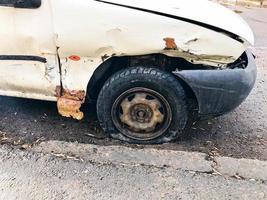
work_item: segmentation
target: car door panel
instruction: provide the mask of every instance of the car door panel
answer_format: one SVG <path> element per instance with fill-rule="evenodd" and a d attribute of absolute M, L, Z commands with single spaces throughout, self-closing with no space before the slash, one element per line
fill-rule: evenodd
<path fill-rule="evenodd" d="M 51 10 L 49 1 L 43 0 L 40 8 L 36 9 L 15 8 L 11 6 L 7 6 L 0 3 L 0 55 L 0 94 L 5 95 L 19 96 L 33 98 L 50 99 L 55 99 L 55 89 L 57 85 L 60 85 L 60 76 L 57 56 L 57 52 L 53 30 Z"/>

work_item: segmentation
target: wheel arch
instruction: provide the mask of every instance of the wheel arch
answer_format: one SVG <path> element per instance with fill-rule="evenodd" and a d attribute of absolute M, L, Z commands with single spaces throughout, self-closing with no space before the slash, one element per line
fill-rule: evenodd
<path fill-rule="evenodd" d="M 110 76 L 111 76 L 120 70 L 124 68 L 125 64 L 127 65 L 127 57 L 112 57 L 105 61 L 96 69 L 88 82 L 87 87 L 87 91 L 86 100 L 90 102 L 95 102 L 103 86 Z"/>
<path fill-rule="evenodd" d="M 111 76 L 120 70 L 124 68 L 140 66 L 149 67 L 153 66 L 162 70 L 172 73 L 176 70 L 179 65 L 184 70 L 188 69 L 192 69 L 193 64 L 189 63 L 183 59 L 179 58 L 174 58 L 170 57 L 160 54 L 154 54 L 150 55 L 133 56 L 117 57 L 112 57 L 101 64 L 94 72 L 88 83 L 87 88 L 87 102 L 95 102 L 103 86 L 110 76 Z M 182 86 L 186 92 L 186 96 L 191 100 L 190 105 L 191 109 L 198 109 L 198 100 L 196 96 L 194 91 L 190 85 L 186 80 L 179 76 L 175 76 Z M 171 66 L 169 65 L 174 62 L 177 62 L 177 66 Z M 199 68 L 199 65 L 194 66 Z M 148 59 L 153 61 L 151 63 Z"/>

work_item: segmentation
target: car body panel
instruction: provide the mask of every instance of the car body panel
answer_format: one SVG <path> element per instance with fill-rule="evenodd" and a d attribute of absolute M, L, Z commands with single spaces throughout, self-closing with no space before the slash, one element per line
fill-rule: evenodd
<path fill-rule="evenodd" d="M 100 64 L 107 59 L 113 56 L 120 56 L 143 55 L 159 53 L 175 57 L 182 57 L 193 63 L 211 65 L 217 67 L 221 67 L 236 60 L 246 49 L 246 45 L 222 33 L 212 30 L 190 23 L 175 19 L 137 10 L 90 0 L 86 1 L 82 0 L 53 0 L 51 3 L 53 11 L 53 17 L 54 29 L 58 51 L 62 64 L 62 81 L 64 88 L 78 90 L 82 90 L 87 87 L 88 81 Z M 175 48 L 168 48 L 166 39 L 173 40 Z M 75 54 L 81 58 L 79 61 L 73 61 L 67 58 Z M 77 79 L 77 75 L 82 78 Z"/>
<path fill-rule="evenodd" d="M 55 93 L 55 88 L 60 82 L 59 69 L 58 64 L 56 47 L 54 37 L 51 11 L 49 1 L 43 1 L 42 7 L 39 9 L 21 9 L 3 6 L 0 5 L 0 59 L 0 94 L 14 96 L 25 97 L 48 100 L 56 100 Z M 46 62 L 40 61 L 39 57 L 47 61 Z"/>
<path fill-rule="evenodd" d="M 117 0 L 106 1 L 86 0 L 43 0 L 40 8 L 17 8 L 0 5 L 0 95 L 4 95 L 58 101 L 59 112 L 65 116 L 70 116 L 79 119 L 83 116 L 79 109 L 84 100 L 88 84 L 98 67 L 113 57 L 138 56 L 154 54 L 162 54 L 172 57 L 182 58 L 193 64 L 209 65 L 216 74 L 226 69 L 229 64 L 234 62 L 247 50 L 249 43 L 254 44 L 254 38 L 250 29 L 242 19 L 227 9 L 204 0 L 189 0 L 149 1 L 131 0 L 127 1 Z"/>
<path fill-rule="evenodd" d="M 230 32 L 240 37 L 251 45 L 254 45 L 254 35 L 252 31 L 245 21 L 238 15 L 229 9 L 216 3 L 212 2 L 208 0 L 169 0 L 165 1 L 143 0 L 105 0 L 103 1 L 99 0 L 99 2 L 113 3 L 113 4 L 125 6 L 129 6 L 133 8 L 139 8 L 144 9 L 148 11 L 153 11 L 161 13 L 166 13 L 170 15 L 192 20 L 192 22 L 201 23 L 213 26 Z"/>

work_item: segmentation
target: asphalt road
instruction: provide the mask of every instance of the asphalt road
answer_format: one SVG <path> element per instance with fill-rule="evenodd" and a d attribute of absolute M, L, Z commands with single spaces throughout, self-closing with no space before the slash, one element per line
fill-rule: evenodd
<path fill-rule="evenodd" d="M 74 143 L 51 142 L 41 144 L 27 151 L 23 151 L 5 146 L 0 146 L 0 199 L 6 200 L 46 200 L 77 199 L 81 200 L 96 199 L 113 199 L 115 200 L 136 199 L 140 200 L 145 199 L 162 199 L 201 200 L 205 199 L 220 200 L 265 200 L 267 196 L 267 175 L 264 173 L 267 169 L 267 162 L 252 160 L 225 158 L 220 157 L 216 158 L 216 164 L 211 160 L 206 159 L 207 155 L 199 153 L 168 151 L 151 149 L 141 150 L 118 146 L 112 146 L 106 147 L 87 144 L 85 145 Z"/>
<path fill-rule="evenodd" d="M 188 137 L 174 143 L 154 146 L 150 146 L 150 148 L 205 152 L 206 153 L 214 153 L 225 156 L 229 156 L 239 158 L 256 158 L 262 160 L 267 160 L 267 59 L 267 9 L 237 8 L 253 28 L 256 36 L 256 46 L 253 50 L 257 57 L 258 73 L 258 79 L 254 90 L 247 100 L 238 109 L 231 113 L 222 117 L 213 120 L 196 123 L 188 133 Z M 101 130 L 98 125 L 94 108 L 89 106 L 83 108 L 86 115 L 85 119 L 81 121 L 63 118 L 58 115 L 55 103 L 13 98 L 7 97 L 0 97 L 0 133 L 0 137 L 8 138 L 1 142 L 3 143 L 22 144 L 27 143 L 31 143 L 42 140 L 52 140 L 69 141 L 83 143 L 105 145 L 112 145 L 116 144 L 141 148 L 142 146 L 124 144 L 106 137 Z"/>

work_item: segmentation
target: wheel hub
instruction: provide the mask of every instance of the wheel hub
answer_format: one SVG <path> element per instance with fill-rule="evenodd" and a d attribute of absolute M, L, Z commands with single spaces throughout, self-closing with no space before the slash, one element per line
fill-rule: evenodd
<path fill-rule="evenodd" d="M 149 123 L 151 120 L 153 115 L 153 111 L 148 105 L 144 104 L 135 104 L 137 105 L 133 105 L 131 109 L 130 107 L 131 120 L 136 121 L 134 122 L 145 123 Z"/>
<path fill-rule="evenodd" d="M 114 109 L 116 109 L 116 117 L 120 120 L 114 120 L 115 116 L 113 114 L 113 120 L 117 128 L 123 133 L 127 136 L 136 139 L 148 139 L 156 137 L 165 132 L 169 125 L 171 120 L 171 114 L 169 105 L 165 98 L 156 92 L 148 89 L 142 88 L 135 88 L 125 92 L 116 101 L 113 106 L 112 113 L 114 113 Z"/>

